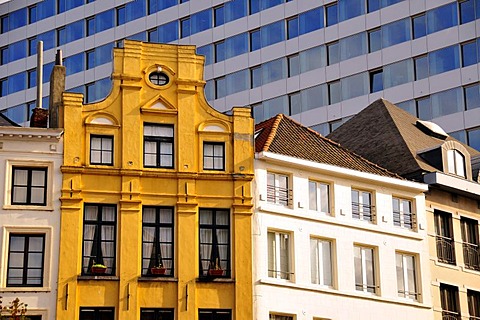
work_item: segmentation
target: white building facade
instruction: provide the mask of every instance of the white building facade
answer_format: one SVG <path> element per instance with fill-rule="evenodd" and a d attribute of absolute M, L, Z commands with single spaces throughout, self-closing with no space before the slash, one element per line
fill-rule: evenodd
<path fill-rule="evenodd" d="M 58 129 L 26 128 L 0 125 L 0 179 L 2 187 L 0 217 L 0 248 L 1 252 L 0 279 L 0 292 L 4 307 L 18 297 L 22 303 L 28 304 L 27 316 L 32 320 L 54 320 L 56 308 L 60 220 L 60 191 L 62 182 L 60 168 L 62 163 L 63 149 L 62 131 Z"/>

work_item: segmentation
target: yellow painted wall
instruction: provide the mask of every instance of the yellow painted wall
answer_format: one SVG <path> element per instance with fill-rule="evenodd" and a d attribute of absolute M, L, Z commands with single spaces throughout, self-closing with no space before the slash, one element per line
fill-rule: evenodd
<path fill-rule="evenodd" d="M 253 122 L 249 109 L 234 108 L 232 116 L 221 114 L 208 105 L 204 96 L 203 66 L 204 58 L 195 54 L 195 47 L 144 43 L 126 40 L 123 48 L 114 50 L 114 67 L 111 93 L 105 100 L 91 104 L 82 105 L 82 94 L 63 93 L 65 143 L 62 194 L 61 238 L 57 310 L 57 319 L 78 319 L 80 307 L 99 306 L 115 307 L 116 319 L 139 319 L 140 307 L 175 308 L 176 319 L 198 319 L 198 308 L 213 308 L 232 309 L 233 319 L 252 319 L 252 255 L 251 232 L 253 161 Z M 85 203 L 116 204 L 117 210 L 116 275 L 110 278 L 81 276 L 82 263 L 83 213 Z M 142 237 L 142 205 L 171 206 L 175 208 L 174 221 L 175 273 L 173 278 L 149 280 L 141 279 Z M 228 208 L 231 212 L 231 280 L 199 281 L 199 249 L 198 208 Z M 145 122 L 174 125 L 174 169 L 143 168 L 143 126 Z M 114 166 L 89 165 L 90 134 L 114 135 Z M 203 141 L 225 141 L 225 171 L 203 171 Z M 168 75 L 171 81 L 165 86 L 155 86 L 147 80 L 150 72 L 160 69 Z"/>

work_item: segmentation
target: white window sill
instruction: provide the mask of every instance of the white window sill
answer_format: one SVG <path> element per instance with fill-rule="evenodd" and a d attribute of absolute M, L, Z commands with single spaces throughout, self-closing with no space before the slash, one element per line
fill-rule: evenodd
<path fill-rule="evenodd" d="M 25 210 L 44 211 L 52 211 L 54 210 L 53 206 L 49 205 L 48 206 L 44 206 L 24 205 L 12 205 L 6 204 L 8 205 L 4 205 L 3 208 L 5 210 Z"/>
<path fill-rule="evenodd" d="M 8 292 L 51 292 L 51 288 L 49 287 L 3 287 L 5 288 L 0 288 L 0 293 L 5 292 L 5 293 Z"/>

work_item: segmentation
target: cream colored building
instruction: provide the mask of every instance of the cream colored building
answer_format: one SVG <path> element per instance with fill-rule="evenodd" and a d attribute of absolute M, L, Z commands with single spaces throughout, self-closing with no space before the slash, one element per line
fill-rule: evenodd
<path fill-rule="evenodd" d="M 253 228 L 254 260 L 254 319 L 289 320 L 352 319 L 433 319 L 424 193 L 427 189 L 427 185 L 406 180 L 356 155 L 285 116 L 279 115 L 256 126 L 255 181 L 255 210 Z"/>
<path fill-rule="evenodd" d="M 11 125 L 2 117 L 0 121 L 0 180 L 2 185 L 0 216 L 0 295 L 5 306 L 18 297 L 21 302 L 28 304 L 28 317 L 32 320 L 56 320 L 56 293 L 58 269 L 60 218 L 60 198 L 61 178 L 60 167 L 62 163 L 63 144 L 62 129 L 24 128 Z"/>

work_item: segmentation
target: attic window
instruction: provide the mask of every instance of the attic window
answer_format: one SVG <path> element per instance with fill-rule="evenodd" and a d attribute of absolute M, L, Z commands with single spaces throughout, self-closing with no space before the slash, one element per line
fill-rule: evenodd
<path fill-rule="evenodd" d="M 169 78 L 165 73 L 161 72 L 153 72 L 149 74 L 149 79 L 154 85 L 163 86 L 169 83 Z"/>
<path fill-rule="evenodd" d="M 465 178 L 466 177 L 465 172 L 465 157 L 462 153 L 457 150 L 453 149 L 449 150 L 447 150 L 448 172 Z"/>
<path fill-rule="evenodd" d="M 448 134 L 438 125 L 432 122 L 428 121 L 417 120 L 416 125 L 417 127 L 425 133 L 433 137 L 438 138 L 444 140 L 448 137 Z"/>

